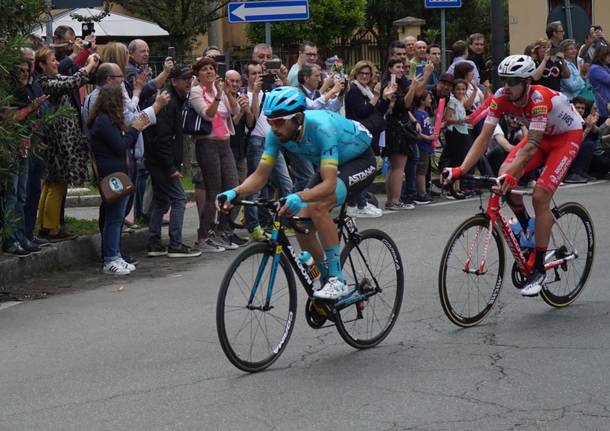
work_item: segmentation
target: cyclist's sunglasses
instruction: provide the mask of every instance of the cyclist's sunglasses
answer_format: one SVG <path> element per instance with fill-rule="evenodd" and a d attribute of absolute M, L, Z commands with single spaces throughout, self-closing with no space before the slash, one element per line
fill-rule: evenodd
<path fill-rule="evenodd" d="M 295 116 L 293 115 L 289 115 L 289 116 L 277 118 L 267 118 L 267 122 L 271 125 L 276 127 L 280 127 L 284 125 L 286 121 L 290 120 Z"/>
<path fill-rule="evenodd" d="M 511 87 L 514 86 L 521 84 L 524 80 L 523 78 L 513 77 L 500 77 L 502 83 Z"/>

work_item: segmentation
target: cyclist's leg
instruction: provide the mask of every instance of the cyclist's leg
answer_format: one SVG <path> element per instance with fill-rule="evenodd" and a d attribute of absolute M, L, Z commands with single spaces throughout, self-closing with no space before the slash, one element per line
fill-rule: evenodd
<path fill-rule="evenodd" d="M 522 227 L 523 231 L 527 229 L 529 220 L 529 215 L 523 201 L 523 196 L 509 194 L 507 197 L 507 202 Z M 509 153 L 499 169 L 499 175 L 504 174 L 509 165 L 513 162 L 517 154 L 527 143 L 527 135 L 516 145 L 513 148 Z M 544 161 L 545 155 L 542 150 L 538 150 L 534 156 L 526 166 L 522 172 L 518 174 L 517 179 L 540 166 Z"/>
<path fill-rule="evenodd" d="M 554 193 L 565 176 L 578 152 L 582 138 L 582 131 L 578 130 L 554 136 L 544 137 L 541 145 L 546 145 L 549 151 L 545 166 L 536 184 L 532 198 L 536 219 L 535 241 L 536 245 L 536 260 L 535 267 L 544 272 L 544 254 L 548 246 L 553 220 L 550 208 L 550 203 Z"/>

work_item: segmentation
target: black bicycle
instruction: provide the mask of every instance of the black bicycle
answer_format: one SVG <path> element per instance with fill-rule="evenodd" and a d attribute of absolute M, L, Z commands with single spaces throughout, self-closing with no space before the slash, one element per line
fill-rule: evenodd
<path fill-rule="evenodd" d="M 262 207 L 273 212 L 273 230 L 269 241 L 252 245 L 238 255 L 225 274 L 218 295 L 216 314 L 217 330 L 222 349 L 232 364 L 243 371 L 256 372 L 269 367 L 284 351 L 293 330 L 297 307 L 295 272 L 307 294 L 305 316 L 308 323 L 314 329 L 323 328 L 328 321 L 334 324 L 342 338 L 354 348 L 362 349 L 377 346 L 392 330 L 400 311 L 404 287 L 403 265 L 397 246 L 388 234 L 375 228 L 359 232 L 352 218 L 347 217 L 345 204 L 335 220 L 340 238 L 344 245 L 341 255 L 341 264 L 350 290 L 349 294 L 336 301 L 327 301 L 314 298 L 315 281 L 298 258 L 284 231 L 288 226 L 301 233 L 308 233 L 311 220 L 297 217 L 282 217 L 278 215 L 279 203 L 275 201 L 239 201 L 237 205 Z"/>

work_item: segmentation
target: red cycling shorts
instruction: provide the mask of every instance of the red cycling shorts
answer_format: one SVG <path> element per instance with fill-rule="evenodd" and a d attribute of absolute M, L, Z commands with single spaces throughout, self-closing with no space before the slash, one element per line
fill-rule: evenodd
<path fill-rule="evenodd" d="M 582 130 L 573 130 L 557 135 L 544 135 L 537 151 L 525 167 L 519 177 L 545 164 L 541 174 L 535 185 L 545 188 L 553 194 L 567 173 L 570 166 L 577 155 L 582 142 L 583 134 Z M 512 149 L 504 161 L 503 165 L 513 162 L 517 154 L 527 143 L 527 136 Z"/>

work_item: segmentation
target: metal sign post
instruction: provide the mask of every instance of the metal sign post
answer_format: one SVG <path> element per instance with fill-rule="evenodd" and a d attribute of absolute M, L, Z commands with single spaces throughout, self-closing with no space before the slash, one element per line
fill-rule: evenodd
<path fill-rule="evenodd" d="M 424 8 L 431 9 L 441 9 L 441 19 L 440 23 L 441 29 L 441 52 L 442 70 L 445 71 L 446 69 L 446 46 L 445 23 L 446 25 L 445 10 L 447 8 L 458 8 L 462 6 L 462 0 L 425 0 Z"/>

